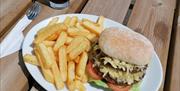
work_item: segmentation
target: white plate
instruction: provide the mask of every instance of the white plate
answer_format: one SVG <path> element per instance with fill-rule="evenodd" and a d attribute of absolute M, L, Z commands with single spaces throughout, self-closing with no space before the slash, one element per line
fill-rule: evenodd
<path fill-rule="evenodd" d="M 156 53 L 155 51 L 151 63 L 144 78 L 140 87 L 141 91 L 158 91 L 159 88 L 161 84 L 162 80 L 162 67 L 159 59 Z M 40 28 L 45 27 L 48 23 L 53 17 L 46 19 L 37 24 L 29 31 L 24 40 L 22 49 L 23 55 L 28 54 L 32 54 L 32 50 L 33 50 L 31 45 L 37 32 Z M 37 66 L 32 65 L 28 63 L 25 63 L 26 66 L 28 70 L 34 79 L 44 88 L 49 91 L 55 91 L 56 89 L 54 85 L 46 81 L 43 76 L 40 70 Z M 59 17 L 59 18 L 61 22 L 65 19 L 66 16 L 76 16 L 80 19 L 85 18 L 89 19 L 93 21 L 96 21 L 98 17 L 98 16 L 93 15 L 81 14 L 67 14 L 63 15 L 56 16 L 54 17 Z M 105 28 L 114 26 L 122 29 L 129 30 L 131 31 L 132 30 L 123 25 L 119 23 L 112 20 L 106 18 L 104 24 L 104 26 Z M 101 91 L 103 90 L 99 89 L 92 87 L 88 84 L 85 84 L 86 88 L 87 91 Z M 66 86 L 63 90 L 63 91 L 67 91 L 67 90 Z"/>

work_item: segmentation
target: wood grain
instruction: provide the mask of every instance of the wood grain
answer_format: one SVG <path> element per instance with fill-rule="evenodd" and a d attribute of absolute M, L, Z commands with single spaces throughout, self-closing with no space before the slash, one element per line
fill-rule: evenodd
<path fill-rule="evenodd" d="M 166 70 L 167 61 L 169 46 L 171 35 L 172 24 L 173 22 L 174 11 L 176 4 L 176 0 L 136 0 L 132 13 L 129 19 L 128 26 L 137 32 L 138 32 L 142 34 L 148 38 L 153 43 L 155 50 L 160 58 L 163 68 L 163 76 L 165 76 Z M 164 88 L 159 89 L 162 91 L 163 89 Z M 163 88 L 163 83 L 162 86 Z"/>
<path fill-rule="evenodd" d="M 172 67 L 171 71 L 172 70 L 171 76 L 170 80 L 171 78 L 170 83 L 170 90 L 168 91 L 178 91 L 180 88 L 180 21 L 177 28 L 176 39 L 175 39 L 174 54 L 173 59 L 169 61 L 173 61 Z M 179 17 L 180 19 L 180 16 Z"/>
<path fill-rule="evenodd" d="M 129 6 L 131 2 L 131 0 L 89 0 L 85 7 L 84 8 L 81 13 L 91 14 L 98 15 L 102 15 L 106 17 L 119 22 L 122 23 L 128 10 Z"/>
<path fill-rule="evenodd" d="M 30 5 L 31 1 L 32 0 L 0 0 L 0 38 L 7 32 L 9 32 L 6 30 L 10 29 L 10 28 L 13 24 L 17 22 L 17 19 L 21 17 L 25 12 L 28 6 Z"/>
<path fill-rule="evenodd" d="M 168 76 L 166 80 L 170 80 L 168 81 L 166 81 L 166 87 L 167 85 L 166 91 L 179 91 L 180 89 L 180 69 L 179 71 L 180 67 L 180 5 L 179 8 L 179 16 L 177 20 L 176 19 L 177 23 L 177 27 L 175 24 L 176 28 L 174 29 L 174 33 L 173 33 L 171 41 L 174 41 L 170 43 L 172 44 L 170 45 L 172 45 L 170 49 L 170 53 L 171 53 L 169 58 L 169 61 L 172 61 L 168 63 L 172 63 L 169 65 L 172 65 L 167 67 L 170 69 L 166 70 L 170 72 L 165 76 Z"/>
<path fill-rule="evenodd" d="M 14 53 L 13 55 L 9 55 L 8 57 L 1 58 L 0 63 L 0 83 L 1 81 L 0 90 L 3 91 L 24 91 L 28 90 L 29 84 L 28 86 L 28 81 L 25 75 L 25 74 L 21 68 L 22 65 L 21 64 L 23 63 L 21 59 L 19 62 L 19 59 L 18 52 Z M 24 69 L 25 71 L 25 68 Z"/>

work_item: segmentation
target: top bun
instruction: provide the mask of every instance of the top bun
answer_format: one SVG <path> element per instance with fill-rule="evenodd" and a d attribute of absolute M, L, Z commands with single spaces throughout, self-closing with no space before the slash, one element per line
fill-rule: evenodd
<path fill-rule="evenodd" d="M 150 63 L 154 49 L 152 44 L 147 38 L 140 34 L 135 32 L 128 29 L 123 29 L 112 27 L 104 30 L 101 34 L 99 40 L 99 44 L 100 48 L 103 52 L 109 56 L 110 56 L 114 58 L 120 59 L 122 61 L 133 64 L 140 65 L 145 65 Z"/>

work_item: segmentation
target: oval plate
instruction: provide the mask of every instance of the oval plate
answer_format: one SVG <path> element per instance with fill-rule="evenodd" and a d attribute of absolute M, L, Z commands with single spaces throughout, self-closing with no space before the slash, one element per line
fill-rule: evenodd
<path fill-rule="evenodd" d="M 147 72 L 140 86 L 140 90 L 143 91 L 158 91 L 162 82 L 162 67 L 159 59 L 156 53 L 157 52 L 154 52 L 152 60 L 147 70 Z M 35 36 L 37 32 L 38 31 L 43 27 L 47 26 L 48 22 L 53 18 L 55 17 L 59 17 L 59 19 L 61 22 L 68 16 L 77 16 L 79 19 L 86 18 L 90 20 L 95 21 L 97 20 L 98 16 L 85 14 L 65 14 L 63 15 L 55 16 L 44 20 L 34 26 L 27 34 L 24 40 L 22 48 L 23 56 L 26 54 L 32 54 L 33 49 L 32 46 L 33 41 Z M 29 64 L 30 63 L 25 63 L 25 65 L 27 68 L 29 72 L 36 81 L 45 89 L 49 91 L 56 91 L 56 89 L 54 85 L 46 81 L 43 76 L 40 70 L 37 66 Z M 113 27 L 118 27 L 124 30 L 127 30 L 132 31 L 132 30 L 125 26 L 119 23 L 112 20 L 106 18 L 104 24 L 104 28 Z M 87 91 L 102 91 L 102 89 L 100 89 L 93 87 L 87 83 L 85 86 Z M 65 87 L 65 88 L 61 90 L 65 91 L 67 91 L 69 90 Z"/>

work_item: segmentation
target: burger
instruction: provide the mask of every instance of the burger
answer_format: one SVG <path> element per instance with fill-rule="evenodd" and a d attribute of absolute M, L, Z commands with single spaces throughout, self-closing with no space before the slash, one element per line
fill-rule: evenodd
<path fill-rule="evenodd" d="M 145 76 L 148 65 L 150 63 L 154 49 L 152 43 L 145 37 L 140 34 L 133 31 L 117 28 L 113 27 L 105 29 L 100 35 L 99 38 L 93 45 L 89 55 L 90 57 L 87 66 L 87 72 L 92 81 L 96 83 L 96 85 L 100 85 L 110 89 L 114 91 L 128 91 L 133 88 L 132 87 L 141 82 L 144 77 Z"/>

